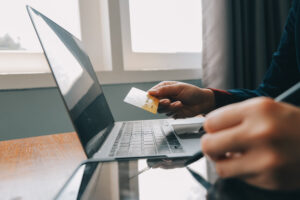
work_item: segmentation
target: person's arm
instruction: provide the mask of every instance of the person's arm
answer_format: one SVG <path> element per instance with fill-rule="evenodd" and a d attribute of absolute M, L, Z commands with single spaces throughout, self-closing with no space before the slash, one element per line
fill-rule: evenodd
<path fill-rule="evenodd" d="M 204 127 L 207 132 L 201 139 L 201 146 L 204 153 L 212 159 L 215 163 L 217 173 L 223 178 L 237 177 L 243 180 L 250 184 L 268 189 L 276 189 L 287 190 L 300 189 L 300 150 L 299 146 L 300 142 L 300 108 L 283 103 L 278 103 L 271 99 L 261 97 L 226 106 L 214 111 L 207 115 Z"/>
<path fill-rule="evenodd" d="M 292 86 L 296 83 L 300 81 L 300 75 L 299 70 L 297 64 L 297 60 L 300 59 L 300 54 L 297 58 L 296 51 L 296 43 L 300 41 L 300 36 L 296 35 L 297 19 L 300 20 L 299 5 L 299 0 L 294 0 L 285 27 L 278 49 L 273 55 L 272 61 L 270 66 L 265 76 L 263 81 L 256 90 L 238 89 L 234 89 L 226 91 L 219 90 L 213 89 L 215 96 L 216 108 L 224 106 L 228 104 L 239 102 L 253 97 L 263 96 L 272 97 L 274 98 Z M 300 43 L 298 44 L 299 48 L 300 48 Z"/>
<path fill-rule="evenodd" d="M 204 114 L 208 113 L 213 110 L 215 106 L 214 93 L 209 89 L 203 89 L 193 85 L 180 82 L 172 81 L 165 81 L 156 85 L 148 91 L 149 94 L 154 96 L 160 99 L 158 112 L 167 114 L 167 116 L 171 116 L 174 118 L 180 118 L 193 117 L 200 114 Z"/>

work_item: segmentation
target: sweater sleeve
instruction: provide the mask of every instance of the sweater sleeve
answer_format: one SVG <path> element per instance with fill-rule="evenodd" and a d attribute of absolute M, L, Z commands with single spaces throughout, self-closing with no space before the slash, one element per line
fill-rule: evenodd
<path fill-rule="evenodd" d="M 239 102 L 235 99 L 234 95 L 233 95 L 229 92 L 225 90 L 221 90 L 212 88 L 207 88 L 213 91 L 215 96 L 215 100 L 216 108 L 219 108 L 224 106 L 230 104 L 237 102 Z"/>

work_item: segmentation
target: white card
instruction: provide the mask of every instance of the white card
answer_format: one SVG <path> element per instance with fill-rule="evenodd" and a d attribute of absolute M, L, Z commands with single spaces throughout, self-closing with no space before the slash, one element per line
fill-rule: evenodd
<path fill-rule="evenodd" d="M 123 101 L 127 103 L 143 109 L 152 113 L 156 115 L 157 111 L 159 103 L 159 99 L 156 98 L 150 95 L 146 92 L 144 91 L 133 87 L 129 92 Z"/>

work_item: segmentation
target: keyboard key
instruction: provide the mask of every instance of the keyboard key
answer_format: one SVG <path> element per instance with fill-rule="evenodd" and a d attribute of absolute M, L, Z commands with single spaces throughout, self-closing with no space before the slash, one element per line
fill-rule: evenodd
<path fill-rule="evenodd" d="M 172 152 L 175 153 L 184 153 L 184 150 L 182 149 L 172 149 Z"/>
<path fill-rule="evenodd" d="M 128 154 L 128 152 L 117 152 L 116 156 L 127 156 Z"/>
<path fill-rule="evenodd" d="M 158 154 L 165 154 L 163 155 L 168 154 L 171 152 L 168 150 L 168 149 L 166 150 L 158 150 Z"/>

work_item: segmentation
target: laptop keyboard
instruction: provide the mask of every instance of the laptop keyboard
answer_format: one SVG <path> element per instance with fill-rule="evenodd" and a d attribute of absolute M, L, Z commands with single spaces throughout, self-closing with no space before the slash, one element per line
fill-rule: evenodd
<path fill-rule="evenodd" d="M 167 128 L 167 131 L 163 129 L 160 121 L 134 121 L 130 122 L 123 123 L 120 131 L 116 139 L 109 155 L 110 156 L 122 157 L 125 156 L 139 156 L 158 155 L 162 155 L 174 153 L 183 153 L 184 151 L 180 143 L 172 130 L 169 125 L 169 131 Z"/>

